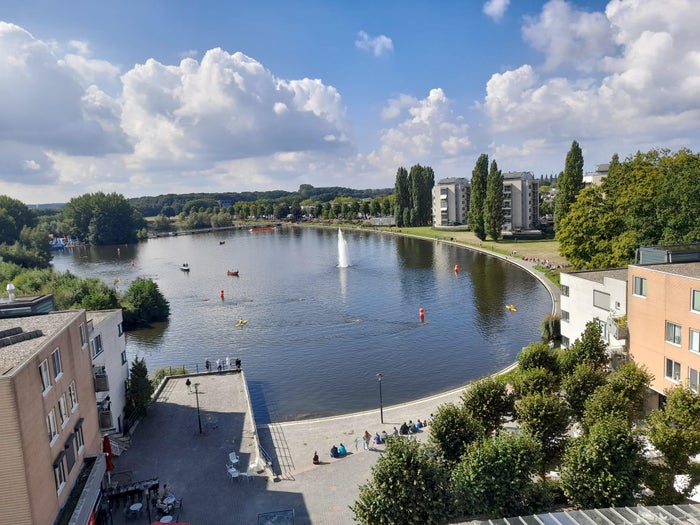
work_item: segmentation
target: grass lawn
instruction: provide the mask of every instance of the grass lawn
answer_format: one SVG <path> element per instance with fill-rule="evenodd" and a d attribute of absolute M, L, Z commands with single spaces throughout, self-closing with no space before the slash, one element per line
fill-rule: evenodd
<path fill-rule="evenodd" d="M 394 231 L 399 230 L 404 233 L 434 239 L 448 240 L 452 239 L 456 242 L 481 248 L 505 255 L 509 255 L 513 249 L 520 256 L 547 260 L 554 265 L 567 266 L 567 260 L 559 254 L 557 241 L 553 239 L 539 240 L 505 240 L 493 241 L 489 240 L 482 242 L 471 231 L 453 231 L 436 229 L 431 227 L 411 227 L 398 229 L 390 228 Z"/>

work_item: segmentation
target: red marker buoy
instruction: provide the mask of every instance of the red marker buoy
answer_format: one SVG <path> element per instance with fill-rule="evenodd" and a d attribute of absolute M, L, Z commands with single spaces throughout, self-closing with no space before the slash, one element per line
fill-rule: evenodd
<path fill-rule="evenodd" d="M 224 291 L 222 288 L 220 291 L 220 296 L 221 300 L 224 300 Z"/>
<path fill-rule="evenodd" d="M 422 308 L 419 309 L 419 313 L 420 321 L 423 322 L 424 322 L 424 309 Z"/>
<path fill-rule="evenodd" d="M 459 273 L 459 265 L 455 265 L 454 270 L 455 273 Z"/>

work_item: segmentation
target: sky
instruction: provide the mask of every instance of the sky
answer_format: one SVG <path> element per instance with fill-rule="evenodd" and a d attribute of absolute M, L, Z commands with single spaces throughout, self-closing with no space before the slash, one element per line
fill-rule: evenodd
<path fill-rule="evenodd" d="M 573 139 L 581 145 L 587 173 L 616 153 L 623 159 L 636 152 L 658 148 L 699 150 L 700 132 L 700 0 L 440 0 L 357 0 L 251 1 L 119 0 L 3 0 L 0 10 L 0 193 L 30 204 L 65 202 L 76 196 L 99 191 L 133 197 L 171 193 L 297 190 L 301 184 L 371 189 L 393 187 L 398 167 L 432 166 L 436 179 L 470 176 L 479 155 L 486 152 L 502 171 L 530 171 L 536 176 L 560 173 Z"/>

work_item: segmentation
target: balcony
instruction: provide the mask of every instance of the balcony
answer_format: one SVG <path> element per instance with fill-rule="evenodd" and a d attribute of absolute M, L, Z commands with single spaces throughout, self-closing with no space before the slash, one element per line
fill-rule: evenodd
<path fill-rule="evenodd" d="M 626 316 L 622 316 L 620 317 L 610 318 L 607 324 L 608 332 L 611 336 L 618 340 L 627 340 L 629 337 L 629 333 Z"/>
<path fill-rule="evenodd" d="M 104 392 L 109 391 L 109 383 L 108 376 L 104 368 L 105 367 L 95 367 L 93 370 L 93 375 L 95 387 L 95 392 Z"/>
<path fill-rule="evenodd" d="M 99 425 L 100 429 L 110 429 L 114 427 L 112 416 L 112 410 L 101 410 L 99 413 Z"/>

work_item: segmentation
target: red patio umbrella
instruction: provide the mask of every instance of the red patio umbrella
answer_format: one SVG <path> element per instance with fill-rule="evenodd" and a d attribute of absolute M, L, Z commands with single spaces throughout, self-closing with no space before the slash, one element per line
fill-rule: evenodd
<path fill-rule="evenodd" d="M 111 483 L 111 471 L 115 469 L 112 459 L 113 454 L 112 451 L 111 443 L 108 436 L 106 434 L 103 439 L 103 451 L 106 457 L 106 469 L 108 477 L 108 482 Z"/>

